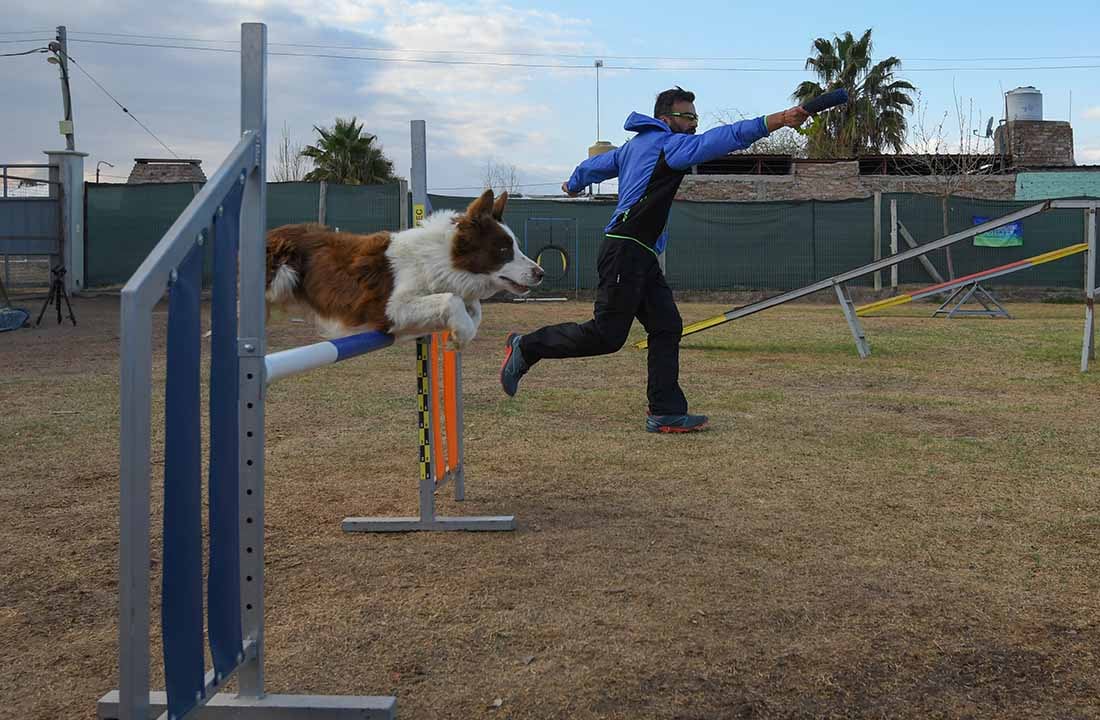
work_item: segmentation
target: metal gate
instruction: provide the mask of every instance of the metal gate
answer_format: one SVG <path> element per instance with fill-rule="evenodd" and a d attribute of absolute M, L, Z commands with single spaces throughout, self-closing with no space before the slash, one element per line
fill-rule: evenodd
<path fill-rule="evenodd" d="M 50 284 L 50 267 L 59 260 L 61 244 L 61 185 L 57 178 L 58 171 L 55 166 L 40 164 L 0 164 L 0 266 L 5 286 L 9 288 L 48 288 Z"/>

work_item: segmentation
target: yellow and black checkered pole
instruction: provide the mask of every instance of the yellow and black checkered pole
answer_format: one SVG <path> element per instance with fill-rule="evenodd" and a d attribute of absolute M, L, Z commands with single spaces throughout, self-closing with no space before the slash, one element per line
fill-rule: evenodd
<path fill-rule="evenodd" d="M 434 517 L 434 479 L 432 469 L 432 453 L 431 388 L 430 365 L 431 341 L 430 335 L 416 339 L 417 396 L 419 452 L 419 480 L 421 521 L 430 520 Z"/>

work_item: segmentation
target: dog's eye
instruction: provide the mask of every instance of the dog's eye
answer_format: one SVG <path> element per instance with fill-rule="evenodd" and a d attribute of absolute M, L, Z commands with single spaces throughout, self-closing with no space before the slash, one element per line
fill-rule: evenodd
<path fill-rule="evenodd" d="M 507 247 L 501 247 L 499 250 L 499 254 L 502 256 L 506 255 L 510 252 L 511 248 Z"/>

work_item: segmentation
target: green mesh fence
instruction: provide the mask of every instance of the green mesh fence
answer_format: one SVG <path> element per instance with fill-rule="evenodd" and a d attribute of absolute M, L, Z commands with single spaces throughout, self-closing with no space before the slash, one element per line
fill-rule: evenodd
<path fill-rule="evenodd" d="M 202 186 L 188 183 L 176 184 L 102 185 L 88 184 L 86 195 L 87 220 L 86 225 L 85 269 L 87 287 L 101 287 L 125 283 Z M 399 228 L 400 208 L 400 185 L 396 184 L 381 186 L 348 186 L 328 185 L 326 195 L 326 224 L 351 231 L 395 230 Z M 268 183 L 267 225 L 269 229 L 280 225 L 318 221 L 320 209 L 320 183 Z M 207 257 L 203 279 L 208 279 L 210 265 Z"/>
<path fill-rule="evenodd" d="M 329 184 L 327 188 L 327 203 L 326 224 L 331 227 L 337 227 L 342 231 L 366 233 L 384 230 L 395 231 L 401 228 L 401 192 L 399 184 L 363 186 L 335 185 Z"/>
<path fill-rule="evenodd" d="M 320 183 L 286 182 L 282 183 L 267 183 L 267 229 L 284 225 L 318 221 L 320 204 Z"/>
<path fill-rule="evenodd" d="M 195 195 L 197 186 L 189 183 L 173 184 L 125 185 L 87 185 L 86 201 L 85 256 L 85 287 L 98 287 L 125 283 Z"/>
<path fill-rule="evenodd" d="M 666 273 L 675 290 L 790 290 L 868 263 L 874 259 L 874 200 L 870 198 L 835 202 L 675 202 L 670 215 Z M 86 273 L 89 288 L 125 282 L 189 201 L 194 191 L 191 184 L 173 185 L 88 185 Z M 595 288 L 596 260 L 606 224 L 615 207 L 610 201 L 537 200 L 520 198 L 509 201 L 505 217 L 527 255 L 540 259 L 548 272 L 542 295 Z M 1053 210 L 1022 220 L 1022 247 L 979 247 L 969 238 L 951 247 L 952 268 L 957 277 L 1085 241 L 1085 222 L 1081 210 Z M 326 225 L 357 233 L 398 229 L 401 225 L 401 187 L 397 184 L 381 186 L 326 186 Z M 943 237 L 944 205 L 938 196 L 883 193 L 881 203 L 881 256 L 890 255 L 891 201 L 896 201 L 898 219 L 919 244 Z M 317 221 L 321 199 L 318 183 L 274 183 L 268 185 L 268 226 Z M 1085 258 L 1081 254 L 998 278 L 996 284 L 1043 287 L 1082 287 Z M 947 204 L 947 232 L 956 232 L 972 226 L 976 218 L 1000 216 L 1033 204 L 1020 201 L 988 201 L 952 197 Z M 899 266 L 899 283 L 909 285 L 929 285 L 933 280 L 916 260 Z M 472 198 L 434 195 L 428 197 L 434 210 L 463 210 Z M 947 250 L 938 250 L 927 255 L 943 277 L 948 278 Z M 866 276 L 855 284 L 870 286 L 874 277 Z M 890 272 L 882 271 L 883 286 L 889 285 Z M 899 251 L 909 247 L 898 234 Z"/>
<path fill-rule="evenodd" d="M 954 276 L 959 277 L 1086 241 L 1084 216 L 1082 210 L 1050 210 L 1021 220 L 1023 245 L 1014 247 L 985 247 L 975 245 L 974 239 L 965 239 L 949 247 Z M 890 201 L 896 201 L 898 220 L 920 244 L 944 236 L 944 203 L 941 197 L 904 194 L 884 194 L 882 200 L 882 224 L 883 256 L 888 255 L 890 246 Z M 995 283 L 1001 285 L 1056 287 L 1083 287 L 1085 256 L 1081 254 L 997 278 Z M 958 232 L 974 226 L 976 218 L 995 218 L 1036 204 L 1030 201 L 984 200 L 953 197 L 947 204 L 946 217 L 947 234 Z M 929 284 L 933 281 L 916 260 L 899 265 L 899 283 L 904 284 Z M 944 278 L 948 277 L 947 248 L 927 255 Z M 908 247 L 899 233 L 898 246 L 901 251 Z M 884 271 L 884 283 L 888 282 L 888 271 Z"/>

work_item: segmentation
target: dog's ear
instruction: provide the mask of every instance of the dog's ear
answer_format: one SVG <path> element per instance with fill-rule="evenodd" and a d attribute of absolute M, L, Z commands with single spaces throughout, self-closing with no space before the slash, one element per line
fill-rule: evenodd
<path fill-rule="evenodd" d="M 469 218 L 474 218 L 490 214 L 493 208 L 494 195 L 492 189 L 486 189 L 481 196 L 474 200 L 468 207 L 465 214 Z"/>
<path fill-rule="evenodd" d="M 508 200 L 508 194 L 505 190 L 495 201 L 492 207 L 492 217 L 498 221 L 503 221 L 503 213 Z"/>

